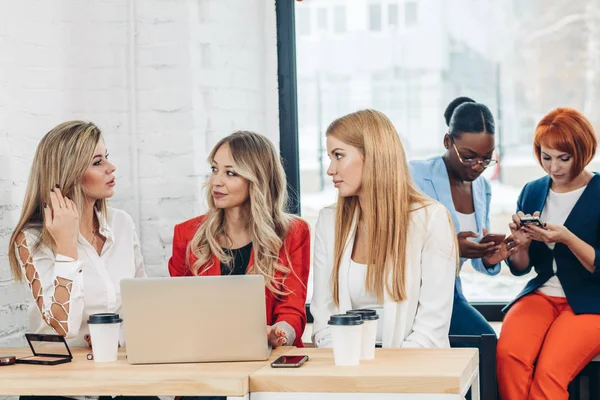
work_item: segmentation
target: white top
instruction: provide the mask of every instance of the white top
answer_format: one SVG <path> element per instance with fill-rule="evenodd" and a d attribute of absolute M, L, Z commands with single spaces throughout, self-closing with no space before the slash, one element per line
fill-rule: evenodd
<path fill-rule="evenodd" d="M 475 213 L 468 214 L 464 214 L 457 211 L 456 213 L 459 224 L 460 232 L 466 232 L 470 231 L 478 234 L 477 222 L 476 221 Z M 474 240 L 477 238 L 469 238 Z"/>
<path fill-rule="evenodd" d="M 456 236 L 448 210 L 438 202 L 432 200 L 427 206 L 421 207 L 416 206 L 410 214 L 409 222 L 406 228 L 407 246 L 405 270 L 405 285 L 406 299 L 400 302 L 394 302 L 384 290 L 382 325 L 382 346 L 386 348 L 436 348 L 449 347 L 448 337 L 454 294 L 454 284 L 458 266 L 458 250 L 456 244 Z M 314 318 L 312 340 L 317 347 L 332 347 L 331 331 L 328 322 L 331 315 L 345 313 L 353 308 L 352 298 L 350 292 L 350 265 L 357 221 L 356 216 L 347 216 L 353 219 L 351 230 L 342 255 L 339 272 L 339 306 L 334 303 L 331 280 L 334 261 L 335 227 L 335 205 L 324 208 L 320 211 L 315 230 L 313 270 L 314 291 L 310 307 Z M 387 277 L 388 281 L 392 278 L 391 274 Z"/>
<path fill-rule="evenodd" d="M 111 208 L 108 212 L 108 222 L 102 213 L 97 212 L 100 225 L 99 231 L 106 239 L 100 255 L 96 251 L 80 233 L 78 240 L 78 261 L 59 254 L 54 255 L 51 249 L 43 245 L 33 252 L 33 246 L 40 234 L 39 228 L 31 228 L 24 230 L 26 242 L 19 247 L 26 246 L 30 253 L 30 260 L 21 260 L 17 248 L 17 256 L 23 269 L 32 263 L 41 283 L 41 293 L 32 293 L 33 299 L 29 309 L 30 329 L 38 333 L 56 333 L 45 321 L 52 317 L 51 305 L 56 304 L 53 298 L 57 278 L 72 280 L 67 321 L 67 341 L 70 346 L 87 346 L 83 336 L 89 332 L 87 321 L 90 314 L 99 313 L 121 313 L 120 283 L 122 279 L 146 276 L 139 242 L 132 219 L 126 212 Z M 42 315 L 35 301 L 41 294 L 43 298 Z M 121 328 L 121 344 L 124 344 L 124 334 Z"/>
<path fill-rule="evenodd" d="M 349 269 L 348 284 L 351 299 L 352 309 L 371 309 L 376 311 L 379 316 L 376 339 L 376 343 L 382 343 L 382 322 L 383 309 L 382 305 L 377 302 L 376 294 L 367 292 L 365 285 L 366 281 L 367 265 L 357 263 L 350 259 Z"/>
<path fill-rule="evenodd" d="M 540 217 L 540 221 L 559 225 L 563 225 L 583 192 L 587 186 L 565 193 L 558 193 L 552 190 L 548 192 L 546 202 Z M 544 285 L 537 290 L 546 295 L 556 297 L 566 297 L 559 279 L 555 274 Z M 556 274 L 557 268 L 556 259 L 553 259 L 553 270 Z M 547 243 L 548 247 L 553 250 L 556 243 Z"/>

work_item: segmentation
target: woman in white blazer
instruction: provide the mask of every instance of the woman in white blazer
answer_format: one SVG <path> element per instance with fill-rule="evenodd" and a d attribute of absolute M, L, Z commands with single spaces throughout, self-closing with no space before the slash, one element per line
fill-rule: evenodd
<path fill-rule="evenodd" d="M 328 323 L 329 317 L 352 309 L 367 308 L 376 309 L 379 315 L 378 341 L 384 347 L 420 347 L 424 348 L 449 347 L 448 334 L 452 309 L 454 284 L 458 263 L 458 254 L 454 230 L 448 211 L 439 203 L 423 196 L 416 188 L 411 180 L 404 151 L 398 135 L 391 121 L 382 113 L 372 110 L 362 110 L 337 119 L 327 129 L 327 151 L 331 161 L 328 171 L 339 194 L 338 204 L 321 209 L 315 231 L 314 260 L 313 264 L 314 292 L 311 304 L 311 312 L 314 318 L 312 341 L 318 347 L 331 347 L 331 335 Z"/>

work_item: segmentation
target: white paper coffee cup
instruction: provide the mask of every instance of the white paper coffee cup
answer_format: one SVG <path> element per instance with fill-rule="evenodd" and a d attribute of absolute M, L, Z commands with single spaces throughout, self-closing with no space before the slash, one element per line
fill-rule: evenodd
<path fill-rule="evenodd" d="M 375 310 L 367 309 L 357 309 L 348 311 L 347 314 L 355 315 L 359 315 L 364 322 L 362 329 L 361 353 L 360 360 L 370 360 L 374 359 L 378 322 L 379 316 Z"/>
<path fill-rule="evenodd" d="M 364 323 L 359 315 L 345 314 L 331 315 L 328 323 L 331 327 L 333 347 L 334 359 L 335 365 L 340 366 L 354 366 L 359 364 L 360 360 L 363 325 Z"/>
<path fill-rule="evenodd" d="M 92 345 L 93 358 L 95 362 L 112 362 L 117 360 L 119 342 L 121 319 L 118 314 L 110 313 L 103 313 L 90 315 L 88 322 Z"/>

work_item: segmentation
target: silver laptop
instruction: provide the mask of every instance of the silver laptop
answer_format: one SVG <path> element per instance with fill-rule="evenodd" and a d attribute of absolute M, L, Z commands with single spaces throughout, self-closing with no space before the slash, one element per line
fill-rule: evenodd
<path fill-rule="evenodd" d="M 124 323 L 127 358 L 130 364 L 203 362 L 267 360 L 270 353 L 266 335 L 265 279 L 259 275 L 223 276 L 125 279 L 121 281 L 122 311 Z"/>

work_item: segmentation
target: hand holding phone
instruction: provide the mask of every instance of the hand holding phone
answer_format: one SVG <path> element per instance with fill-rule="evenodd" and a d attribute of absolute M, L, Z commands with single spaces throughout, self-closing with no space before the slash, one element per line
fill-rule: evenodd
<path fill-rule="evenodd" d="M 528 225 L 532 226 L 536 226 L 540 228 L 543 228 L 543 224 L 540 219 L 539 216 L 521 216 L 520 219 L 520 224 L 523 226 L 528 226 Z"/>
<path fill-rule="evenodd" d="M 481 258 L 487 255 L 496 245 L 492 242 L 483 243 L 479 243 L 474 241 L 479 235 L 476 233 L 468 231 L 464 231 L 457 234 L 457 238 L 459 249 L 460 256 L 464 258 L 473 259 Z"/>
<path fill-rule="evenodd" d="M 488 233 L 481 239 L 479 243 L 482 244 L 491 242 L 495 244 L 495 245 L 499 245 L 503 242 L 506 237 L 506 235 L 504 234 L 500 234 Z"/>
<path fill-rule="evenodd" d="M 520 250 L 528 248 L 531 240 L 526 234 L 523 229 L 524 226 L 521 222 L 521 218 L 531 217 L 531 215 L 526 215 L 520 211 L 517 213 L 512 215 L 512 220 L 509 224 L 509 228 L 511 232 L 513 239 L 519 242 L 519 246 Z M 532 215 L 539 218 L 539 212 L 537 212 Z"/>
<path fill-rule="evenodd" d="M 297 368 L 301 366 L 305 362 L 310 358 L 306 355 L 292 355 L 290 356 L 281 356 L 271 363 L 271 368 Z"/>

